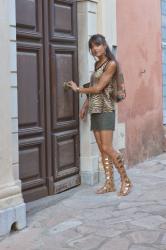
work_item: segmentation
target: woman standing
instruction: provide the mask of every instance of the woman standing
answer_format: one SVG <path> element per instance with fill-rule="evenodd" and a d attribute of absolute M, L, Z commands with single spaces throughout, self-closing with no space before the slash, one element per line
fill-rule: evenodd
<path fill-rule="evenodd" d="M 114 192 L 115 190 L 113 171 L 113 164 L 117 169 L 120 175 L 121 179 L 121 186 L 120 190 L 119 195 L 123 196 L 127 195 L 130 191 L 132 186 L 131 182 L 128 177 L 125 169 L 123 160 L 121 154 L 114 149 L 112 145 L 113 137 L 113 132 L 115 128 L 115 108 L 113 95 L 110 94 L 113 93 L 113 81 L 118 75 L 118 63 L 114 56 L 111 52 L 103 35 L 98 34 L 91 36 L 89 42 L 89 49 L 92 54 L 97 60 L 94 71 L 91 76 L 90 83 L 88 87 L 78 87 L 73 81 L 69 81 L 68 85 L 73 91 L 81 93 L 87 94 L 87 98 L 82 107 L 80 111 L 80 118 L 84 119 L 88 109 L 91 115 L 91 131 L 92 129 L 99 149 L 101 153 L 103 165 L 105 170 L 106 180 L 104 186 L 97 190 L 97 194 L 102 194 L 108 192 Z"/>

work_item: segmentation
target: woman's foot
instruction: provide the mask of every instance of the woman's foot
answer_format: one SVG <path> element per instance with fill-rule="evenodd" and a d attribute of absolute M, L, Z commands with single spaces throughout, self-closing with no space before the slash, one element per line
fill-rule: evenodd
<path fill-rule="evenodd" d="M 120 152 L 118 152 L 118 153 L 115 157 L 113 163 L 114 161 L 114 164 L 118 171 L 120 175 L 121 181 L 121 188 L 119 194 L 118 192 L 118 196 L 125 196 L 129 194 L 131 190 L 132 186 L 132 184 L 130 180 L 127 175 L 124 164 L 124 160 Z"/>
<path fill-rule="evenodd" d="M 113 164 L 113 162 L 112 162 L 107 155 L 106 157 L 102 157 L 103 165 L 105 173 L 105 176 L 106 180 L 104 186 L 100 188 L 96 191 L 96 194 L 103 194 L 109 192 L 114 192 L 116 191 L 114 181 Z"/>
<path fill-rule="evenodd" d="M 103 194 L 109 192 L 115 192 L 116 190 L 116 189 L 114 185 L 110 185 L 110 183 L 108 186 L 108 183 L 105 183 L 105 185 L 97 190 L 96 193 L 97 194 Z"/>
<path fill-rule="evenodd" d="M 120 192 L 119 191 L 118 196 L 125 196 L 129 194 L 132 188 L 132 184 L 130 180 L 128 179 L 127 179 L 122 182 Z"/>

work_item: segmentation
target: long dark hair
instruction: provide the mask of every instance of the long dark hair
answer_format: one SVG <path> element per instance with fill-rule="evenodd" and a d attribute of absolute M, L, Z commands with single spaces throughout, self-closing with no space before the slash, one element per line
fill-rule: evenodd
<path fill-rule="evenodd" d="M 112 52 L 111 51 L 108 45 L 104 36 L 100 34 L 95 34 L 91 36 L 88 43 L 89 47 L 89 51 L 91 52 L 93 44 L 106 46 L 106 58 L 107 56 L 108 60 L 112 60 L 116 62 L 117 67 L 115 68 L 117 68 L 114 76 L 118 79 L 119 71 L 120 71 L 119 66 L 119 64 L 116 58 Z"/>

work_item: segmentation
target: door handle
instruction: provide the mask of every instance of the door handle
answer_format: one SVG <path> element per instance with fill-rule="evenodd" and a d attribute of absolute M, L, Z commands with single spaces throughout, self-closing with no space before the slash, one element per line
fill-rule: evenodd
<path fill-rule="evenodd" d="M 69 90 L 70 86 L 69 88 L 68 83 L 69 82 L 65 81 L 64 80 L 63 87 L 65 91 Z"/>

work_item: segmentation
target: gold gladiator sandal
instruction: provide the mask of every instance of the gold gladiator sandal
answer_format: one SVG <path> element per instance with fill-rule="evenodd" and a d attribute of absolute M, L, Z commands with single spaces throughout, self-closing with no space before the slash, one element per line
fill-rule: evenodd
<path fill-rule="evenodd" d="M 113 162 L 108 158 L 110 157 L 105 157 L 103 160 L 103 165 L 105 173 L 106 180 L 104 186 L 97 190 L 96 193 L 97 194 L 103 194 L 109 192 L 114 192 L 116 191 L 114 183 L 113 165 Z"/>
<path fill-rule="evenodd" d="M 119 152 L 117 156 L 115 157 L 114 164 L 117 169 L 118 173 L 119 172 L 121 180 L 121 185 L 120 192 L 117 194 L 120 196 L 125 196 L 129 194 L 131 190 L 132 186 L 132 184 L 130 180 L 127 175 L 124 165 L 124 161 L 120 152 Z"/>

